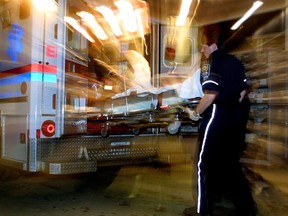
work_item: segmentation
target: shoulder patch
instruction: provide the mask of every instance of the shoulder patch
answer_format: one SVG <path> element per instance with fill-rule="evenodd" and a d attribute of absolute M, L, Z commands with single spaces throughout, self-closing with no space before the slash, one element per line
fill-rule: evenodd
<path fill-rule="evenodd" d="M 210 64 L 206 63 L 202 65 L 201 70 L 201 75 L 204 80 L 208 79 L 208 78 L 210 74 Z"/>

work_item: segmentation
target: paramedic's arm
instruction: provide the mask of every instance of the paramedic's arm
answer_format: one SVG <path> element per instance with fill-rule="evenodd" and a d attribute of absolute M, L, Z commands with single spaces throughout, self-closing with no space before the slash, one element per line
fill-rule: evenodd
<path fill-rule="evenodd" d="M 244 90 L 240 93 L 240 97 L 239 102 L 241 103 L 243 99 L 247 92 L 248 91 Z"/>
<path fill-rule="evenodd" d="M 218 92 L 214 91 L 206 91 L 208 90 L 204 91 L 204 94 L 200 101 L 195 110 L 198 115 L 201 115 L 213 102 L 217 96 L 218 94 Z"/>
<path fill-rule="evenodd" d="M 215 91 L 206 91 L 208 90 L 204 91 L 204 94 L 200 101 L 195 110 L 191 110 L 187 107 L 186 106 L 186 111 L 188 114 L 191 120 L 196 121 L 197 121 L 201 118 L 200 116 L 213 102 L 217 96 L 219 94 Z"/>

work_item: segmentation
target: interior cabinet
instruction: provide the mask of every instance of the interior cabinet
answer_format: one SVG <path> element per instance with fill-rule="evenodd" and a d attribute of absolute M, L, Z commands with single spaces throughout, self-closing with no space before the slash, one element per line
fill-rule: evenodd
<path fill-rule="evenodd" d="M 258 36 L 254 36 L 246 40 L 250 46 L 249 50 L 241 53 L 239 57 L 244 64 L 246 69 L 246 73 L 251 87 L 249 94 L 251 104 L 249 120 L 248 119 L 246 139 L 247 148 L 243 156 L 242 161 L 267 165 L 272 165 L 286 163 L 288 159 L 288 140 L 287 136 L 288 128 L 288 74 L 287 59 L 288 53 L 285 47 L 287 39 L 284 31 L 279 33 L 269 34 Z"/>

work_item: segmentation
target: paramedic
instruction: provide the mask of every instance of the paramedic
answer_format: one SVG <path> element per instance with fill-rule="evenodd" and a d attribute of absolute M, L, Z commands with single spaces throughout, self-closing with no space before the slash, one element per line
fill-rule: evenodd
<path fill-rule="evenodd" d="M 211 26 L 204 28 L 203 34 L 205 41 L 201 50 L 206 59 L 206 63 L 201 65 L 201 79 L 204 95 L 197 106 L 193 111 L 188 108 L 186 110 L 192 120 L 197 121 L 201 118 L 199 133 L 199 138 L 198 171 L 198 193 L 197 208 L 191 212 L 191 208 L 185 209 L 183 213 L 186 215 L 213 215 L 214 202 L 216 194 L 229 192 L 232 201 L 234 205 L 237 216 L 251 216 L 255 215 L 255 204 L 246 178 L 242 170 L 240 162 L 240 152 L 242 148 L 241 117 L 240 119 L 241 108 L 240 103 L 246 92 L 247 85 L 243 66 L 237 58 L 232 55 L 225 53 L 222 49 L 218 49 L 221 45 L 221 36 L 219 27 Z"/>

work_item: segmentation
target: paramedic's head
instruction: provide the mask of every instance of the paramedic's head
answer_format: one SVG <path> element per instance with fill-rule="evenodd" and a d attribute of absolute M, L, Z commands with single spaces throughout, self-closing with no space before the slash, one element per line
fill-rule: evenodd
<path fill-rule="evenodd" d="M 201 51 L 207 59 L 211 54 L 211 53 L 218 49 L 218 47 L 222 47 L 223 43 L 220 26 L 217 24 L 212 24 L 214 25 L 210 25 L 203 27 L 203 30 L 201 40 Z"/>

